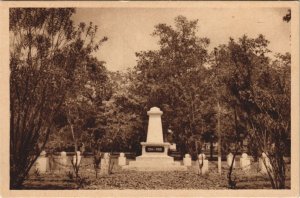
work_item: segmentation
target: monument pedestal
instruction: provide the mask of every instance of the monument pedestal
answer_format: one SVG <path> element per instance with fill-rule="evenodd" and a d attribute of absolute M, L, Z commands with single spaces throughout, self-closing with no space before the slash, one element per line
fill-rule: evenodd
<path fill-rule="evenodd" d="M 148 126 L 147 141 L 145 142 L 141 142 L 142 148 L 142 155 L 136 158 L 136 161 L 130 161 L 128 166 L 124 166 L 121 168 L 126 169 L 142 171 L 173 171 L 175 170 L 186 171 L 187 167 L 181 165 L 180 162 L 175 162 L 173 157 L 168 156 L 168 150 L 171 144 L 163 141 L 163 137 L 161 121 L 161 117 L 162 113 L 159 108 L 153 107 L 149 112 L 148 110 L 149 120 Z"/>

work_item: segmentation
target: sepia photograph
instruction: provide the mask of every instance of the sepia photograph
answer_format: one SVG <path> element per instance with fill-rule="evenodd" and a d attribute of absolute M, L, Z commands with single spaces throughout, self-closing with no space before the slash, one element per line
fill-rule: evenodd
<path fill-rule="evenodd" d="M 299 73 L 299 65 L 293 64 L 293 42 L 294 36 L 292 22 L 295 15 L 291 6 L 259 6 L 255 7 L 237 6 L 176 6 L 139 6 L 134 6 L 47 6 L 31 7 L 13 6 L 8 8 L 8 65 L 2 65 L 8 69 L 9 100 L 7 104 L 9 110 L 7 138 L 8 181 L 9 190 L 191 190 L 223 190 L 227 191 L 250 190 L 292 190 L 293 166 L 299 166 L 298 160 L 293 160 L 293 139 L 293 133 L 299 133 L 298 126 L 292 130 L 292 85 L 298 86 L 299 82 L 292 82 L 292 68 Z M 300 110 L 298 105 L 294 110 Z"/>

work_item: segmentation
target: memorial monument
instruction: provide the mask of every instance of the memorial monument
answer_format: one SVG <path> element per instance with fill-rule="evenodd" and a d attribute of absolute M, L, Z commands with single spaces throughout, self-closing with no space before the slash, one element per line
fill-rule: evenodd
<path fill-rule="evenodd" d="M 147 113 L 149 117 L 147 136 L 146 142 L 141 142 L 142 148 L 142 155 L 136 158 L 136 161 L 129 161 L 129 165 L 121 167 L 124 169 L 131 169 L 145 171 L 159 171 L 176 170 L 180 170 L 184 171 L 187 170 L 187 166 L 182 166 L 180 162 L 175 162 L 173 157 L 168 156 L 168 150 L 171 144 L 163 141 L 163 132 L 162 128 L 161 115 L 164 113 L 160 109 L 156 107 L 152 107 Z"/>

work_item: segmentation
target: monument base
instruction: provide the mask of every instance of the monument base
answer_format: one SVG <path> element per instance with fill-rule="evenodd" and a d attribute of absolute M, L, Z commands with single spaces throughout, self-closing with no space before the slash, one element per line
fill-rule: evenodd
<path fill-rule="evenodd" d="M 167 155 L 168 149 L 170 145 L 170 143 L 155 143 L 143 142 L 141 143 L 142 147 L 142 155 L 136 158 L 136 161 L 131 161 L 130 160 L 129 165 L 121 167 L 124 169 L 128 170 L 147 171 L 186 171 L 187 167 L 180 164 L 182 163 L 178 162 L 175 162 L 173 158 Z"/>

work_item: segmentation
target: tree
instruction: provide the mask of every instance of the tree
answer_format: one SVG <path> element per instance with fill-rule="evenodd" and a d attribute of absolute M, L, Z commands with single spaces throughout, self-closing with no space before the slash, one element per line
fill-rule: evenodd
<path fill-rule="evenodd" d="M 283 158 L 289 144 L 290 128 L 290 54 L 278 56 L 277 60 L 272 62 L 266 55 L 269 51 L 267 47 L 269 42 L 261 35 L 253 40 L 243 35 L 237 42 L 232 39 L 223 50 L 222 60 L 223 66 L 227 67 L 229 72 L 225 75 L 224 82 L 231 96 L 231 104 L 234 110 L 236 119 L 236 138 L 238 139 L 241 134 L 245 137 L 249 138 L 254 144 L 250 150 L 257 149 L 259 153 L 266 153 L 272 164 L 272 168 L 268 167 L 268 175 L 273 188 L 285 188 L 285 164 Z"/>
<path fill-rule="evenodd" d="M 132 141 L 137 139 L 139 129 L 141 126 L 141 121 L 135 112 L 139 112 L 139 104 L 136 97 L 129 93 L 129 88 L 132 82 L 130 78 L 132 72 L 128 71 L 127 73 L 119 72 L 110 72 L 109 76 L 112 89 L 112 93 L 111 97 L 107 100 L 103 102 L 101 109 L 101 113 L 97 113 L 96 125 L 97 131 L 103 134 L 99 136 L 94 136 L 96 137 L 95 141 L 98 142 L 102 150 L 109 152 L 124 151 L 132 151 L 136 150 L 134 144 L 140 143 L 137 141 Z"/>
<path fill-rule="evenodd" d="M 66 145 L 70 145 L 73 147 L 72 151 L 78 151 L 79 143 L 87 145 L 87 149 L 91 150 L 95 146 L 93 140 L 93 135 L 96 125 L 97 115 L 102 113 L 103 102 L 109 99 L 112 94 L 112 88 L 109 80 L 108 73 L 104 65 L 104 62 L 99 61 L 93 57 L 88 57 L 86 63 L 82 67 L 77 69 L 76 76 L 76 80 L 73 84 L 72 91 L 70 89 L 66 100 L 57 117 L 55 118 L 57 131 L 51 134 L 48 148 L 53 147 L 57 148 L 57 143 L 62 141 Z M 59 146 L 60 149 L 67 149 Z"/>
<path fill-rule="evenodd" d="M 145 112 L 153 106 L 157 106 L 161 108 L 164 113 L 163 118 L 163 131 L 167 131 L 170 127 L 174 133 L 174 139 L 182 153 L 190 152 L 194 157 L 196 154 L 195 149 L 196 139 L 201 139 L 201 131 L 206 130 L 201 115 L 201 111 L 204 107 L 204 101 L 208 99 L 209 89 L 206 89 L 205 78 L 207 70 L 205 66 L 207 59 L 207 52 L 206 48 L 210 41 L 206 38 L 201 38 L 196 35 L 197 31 L 197 20 L 189 21 L 184 16 L 179 16 L 175 18 L 175 28 L 166 24 L 158 24 L 155 28 L 153 35 L 158 37 L 160 49 L 156 51 L 146 51 L 137 53 L 138 61 L 136 68 L 135 66 L 136 82 L 132 90 L 134 94 L 144 98 L 144 102 Z"/>
<path fill-rule="evenodd" d="M 10 113 L 11 111 L 10 123 L 10 185 L 12 189 L 20 188 L 34 163 L 43 149 L 44 149 L 50 134 L 55 128 L 54 118 L 58 115 L 68 96 L 68 92 L 73 90 L 72 87 L 76 79 L 76 70 L 84 65 L 85 62 L 91 53 L 99 48 L 103 40 L 97 42 L 94 38 L 97 27 L 90 24 L 86 30 L 83 22 L 76 28 L 70 17 L 75 13 L 75 9 L 50 9 L 10 8 L 10 36 L 11 40 L 10 47 L 10 68 L 11 72 L 10 81 Z"/>

